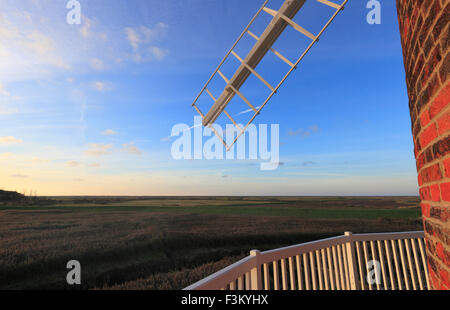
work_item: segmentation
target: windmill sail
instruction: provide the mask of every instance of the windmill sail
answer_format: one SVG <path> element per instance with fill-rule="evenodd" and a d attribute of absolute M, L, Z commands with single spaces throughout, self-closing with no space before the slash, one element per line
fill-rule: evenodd
<path fill-rule="evenodd" d="M 262 6 L 242 33 L 209 79 L 192 105 L 202 117 L 202 124 L 212 129 L 225 146 L 228 151 L 231 147 L 239 138 L 281 86 L 287 78 L 313 46 L 319 39 L 322 34 L 338 14 L 344 7 L 348 0 L 344 0 L 342 4 L 337 4 L 327 0 L 315 0 L 321 3 L 335 9 L 334 14 L 316 36 L 292 20 L 305 4 L 306 0 L 286 0 L 278 11 L 271 9 L 266 6 L 269 0 L 266 0 Z M 296 62 L 292 62 L 280 53 L 273 49 L 273 45 L 283 32 L 289 25 L 302 34 L 308 37 L 311 41 L 309 45 Z M 283 61 L 290 66 L 290 69 L 278 85 L 274 86 L 265 80 L 256 70 L 257 66 L 270 50 Z M 271 93 L 267 99 L 257 108 L 239 91 L 251 74 L 255 75 L 264 85 L 270 89 Z M 244 128 L 240 128 L 235 121 L 225 109 L 236 94 L 253 110 L 254 115 Z M 241 132 L 229 146 L 212 126 L 217 119 L 223 112 Z M 260 37 L 257 36 L 248 29 L 259 15 L 263 11 L 273 17 L 271 21 L 266 28 Z M 256 40 L 255 44 L 244 59 L 233 50 L 246 33 Z M 241 64 L 230 79 L 229 79 L 219 70 L 230 55 L 233 55 Z M 218 73 L 226 83 L 224 90 L 217 99 L 213 96 L 208 87 L 212 79 Z M 214 102 L 213 106 L 205 116 L 196 105 L 199 97 L 205 92 L 205 90 Z"/>

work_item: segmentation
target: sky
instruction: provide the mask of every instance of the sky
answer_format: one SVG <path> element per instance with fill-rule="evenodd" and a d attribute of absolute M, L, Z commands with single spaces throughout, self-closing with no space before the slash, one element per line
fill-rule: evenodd
<path fill-rule="evenodd" d="M 368 25 L 366 0 L 351 0 L 256 119 L 254 124 L 279 124 L 279 168 L 267 171 L 259 169 L 262 159 L 218 160 L 175 160 L 171 151 L 177 137 L 170 137 L 175 125 L 193 126 L 196 113 L 191 104 L 218 64 L 262 4 L 263 0 L 80 0 L 81 24 L 67 24 L 67 0 L 0 0 L 0 188 L 39 195 L 417 195 L 418 191 L 404 70 L 396 10 L 394 1 L 381 1 L 381 24 Z M 293 21 L 316 34 L 332 14 L 334 10 L 316 1 L 309 0 Z M 310 39 L 288 27 L 273 47 L 292 61 L 301 55 Z M 270 52 L 256 70 L 275 86 L 289 68 Z M 258 107 L 268 95 L 266 87 L 253 76 L 240 90 Z M 251 116 L 245 103 L 234 98 L 228 109 L 238 122 L 245 124 Z M 259 36 L 272 18 L 263 12 L 249 29 Z M 246 34 L 235 50 L 243 58 L 256 41 Z M 209 87 L 217 99 L 225 85 L 217 75 Z M 230 78 L 236 67 L 236 60 L 231 56 L 221 71 Z M 213 103 L 202 95 L 198 106 L 206 113 Z M 278 9 L 283 1 L 269 0 L 268 7 Z"/>

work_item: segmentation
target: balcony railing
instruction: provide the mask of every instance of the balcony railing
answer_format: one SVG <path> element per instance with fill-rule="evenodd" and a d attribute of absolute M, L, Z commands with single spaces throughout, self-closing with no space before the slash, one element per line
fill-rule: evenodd
<path fill-rule="evenodd" d="M 345 235 L 272 250 L 261 252 L 257 250 L 251 251 L 249 256 L 184 289 L 187 290 L 426 290 L 430 288 L 425 254 L 424 233 L 420 231 L 412 232 L 365 234 L 353 234 L 348 231 Z"/>

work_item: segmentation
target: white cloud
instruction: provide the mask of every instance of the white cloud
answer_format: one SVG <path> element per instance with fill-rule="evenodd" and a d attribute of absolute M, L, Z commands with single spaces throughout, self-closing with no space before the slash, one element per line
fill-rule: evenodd
<path fill-rule="evenodd" d="M 137 62 L 156 60 L 160 61 L 164 59 L 168 53 L 168 51 L 162 48 L 155 45 L 154 42 L 162 38 L 166 32 L 168 25 L 163 23 L 157 23 L 153 28 L 149 28 L 145 26 L 135 28 L 127 27 L 124 30 L 128 42 L 132 48 L 133 52 L 132 59 Z"/>
<path fill-rule="evenodd" d="M 33 163 L 36 164 L 48 163 L 49 161 L 49 160 L 38 158 L 40 157 L 33 157 L 32 160 Z"/>
<path fill-rule="evenodd" d="M 10 177 L 15 178 L 26 178 L 30 177 L 28 175 L 20 174 L 12 174 L 14 175 L 10 175 Z"/>
<path fill-rule="evenodd" d="M 111 129 L 107 129 L 103 131 L 102 134 L 105 135 L 116 135 L 117 133 L 117 132 Z"/>
<path fill-rule="evenodd" d="M 23 47 L 27 50 L 33 55 L 38 55 L 41 61 L 42 61 L 46 64 L 55 66 L 62 69 L 70 69 L 70 66 L 64 62 L 60 56 L 56 54 L 56 42 L 52 38 L 39 31 L 35 30 L 30 33 L 23 36 L 19 41 L 19 45 Z"/>
<path fill-rule="evenodd" d="M 6 96 L 10 96 L 10 93 L 4 89 L 4 87 L 2 83 L 0 83 L 0 95 Z"/>
<path fill-rule="evenodd" d="M 0 137 L 0 144 L 18 144 L 23 142 L 23 140 L 15 138 L 16 137 L 11 136 L 7 136 L 5 137 Z"/>
<path fill-rule="evenodd" d="M 75 167 L 79 166 L 79 163 L 76 161 L 70 161 L 65 164 L 69 167 Z"/>
<path fill-rule="evenodd" d="M 66 43 L 56 36 L 55 30 L 49 31 L 49 26 L 38 22 L 28 23 L 14 17 L 13 14 L 2 14 L 0 17 L 0 70 L 3 82 L 7 81 L 25 80 L 47 76 L 51 74 L 51 69 L 67 70 L 71 68 L 66 59 L 69 59 L 66 51 L 62 53 L 62 46 Z M 31 15 L 27 15 L 26 20 L 31 19 Z"/>
<path fill-rule="evenodd" d="M 86 154 L 90 156 L 101 156 L 105 155 L 110 154 L 110 151 L 108 151 L 112 148 L 112 144 L 89 144 L 90 149 L 86 151 Z"/>
<path fill-rule="evenodd" d="M 165 58 L 168 53 L 168 51 L 164 49 L 155 46 L 151 46 L 153 47 L 150 47 L 150 52 L 153 57 L 158 60 L 161 61 Z"/>
<path fill-rule="evenodd" d="M 98 32 L 93 30 L 96 24 L 94 21 L 84 16 L 82 18 L 82 26 L 80 30 L 80 33 L 83 38 L 90 38 L 99 39 L 105 41 L 107 40 L 107 34 L 104 32 Z"/>
<path fill-rule="evenodd" d="M 137 155 L 141 155 L 142 153 L 142 151 L 135 146 L 134 147 L 134 142 L 130 142 L 129 144 L 123 144 L 123 147 L 128 154 Z"/>
<path fill-rule="evenodd" d="M 88 164 L 86 165 L 90 168 L 97 168 L 101 166 L 101 164 L 99 163 L 90 163 L 92 164 Z"/>
<path fill-rule="evenodd" d="M 90 64 L 92 68 L 98 71 L 99 71 L 103 70 L 105 66 L 103 61 L 97 58 L 93 58 L 90 60 Z"/>
<path fill-rule="evenodd" d="M 127 38 L 128 41 L 135 51 L 137 50 L 141 41 L 140 38 L 135 29 L 127 27 L 126 29 L 125 27 L 125 31 Z"/>
<path fill-rule="evenodd" d="M 14 154 L 10 152 L 5 152 L 7 153 L 0 153 L 0 160 L 6 160 L 11 158 Z"/>
<path fill-rule="evenodd" d="M 20 111 L 16 108 L 8 106 L 10 105 L 0 103 L 0 115 L 10 115 L 18 113 Z"/>
<path fill-rule="evenodd" d="M 237 116 L 245 114 L 252 112 L 254 112 L 254 110 L 252 109 L 249 109 L 242 111 L 234 115 L 235 116 Z M 255 107 L 255 109 L 257 110 L 261 107 L 259 106 Z"/>
<path fill-rule="evenodd" d="M 98 81 L 96 81 L 92 83 L 92 87 L 98 91 L 100 92 L 109 91 L 113 88 L 106 82 Z"/>

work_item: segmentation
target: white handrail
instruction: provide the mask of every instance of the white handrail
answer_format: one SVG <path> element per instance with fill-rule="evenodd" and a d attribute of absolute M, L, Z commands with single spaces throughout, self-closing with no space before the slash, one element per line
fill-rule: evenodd
<path fill-rule="evenodd" d="M 379 289 L 395 289 L 405 287 L 425 289 L 429 287 L 428 273 L 422 244 L 424 236 L 424 231 L 407 232 L 355 234 L 348 232 L 344 235 L 261 252 L 257 250 L 251 251 L 251 255 L 185 288 L 185 290 L 254 289 L 263 289 L 262 282 L 265 288 L 269 290 L 270 276 L 268 269 L 272 266 L 274 276 L 273 283 L 275 289 L 283 288 L 300 289 L 304 287 L 309 288 L 311 277 L 313 289 L 316 285 L 316 279 L 320 279 L 319 288 L 327 287 L 345 289 L 363 289 L 375 287 Z M 378 282 L 376 286 L 370 285 L 365 285 L 366 275 L 362 272 L 368 270 L 367 263 L 378 258 L 381 262 L 383 275 L 383 286 Z M 405 257 L 410 257 L 409 266 L 402 261 L 402 269 L 396 269 L 397 273 L 403 272 L 403 278 L 400 274 L 394 275 L 395 270 L 391 267 L 385 267 L 397 264 L 397 251 L 404 258 L 403 250 L 407 252 Z M 282 268 L 282 285 L 278 284 L 280 272 L 277 268 Z M 361 255 L 360 247 L 365 249 L 364 256 Z M 394 279 L 405 279 L 394 284 Z M 417 275 L 408 278 L 408 273 Z M 285 260 L 290 261 L 288 269 Z M 299 278 L 304 272 L 306 278 Z M 415 264 L 411 264 L 411 258 L 414 259 Z M 390 281 L 386 281 L 388 272 Z M 322 280 L 327 285 L 322 286 Z M 288 277 L 290 283 L 288 287 Z"/>

